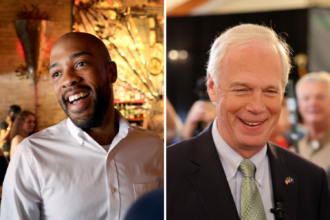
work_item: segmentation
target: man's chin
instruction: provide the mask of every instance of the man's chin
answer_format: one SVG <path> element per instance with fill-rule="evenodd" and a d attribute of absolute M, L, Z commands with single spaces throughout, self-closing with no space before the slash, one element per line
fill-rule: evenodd
<path fill-rule="evenodd" d="M 266 138 L 254 137 L 248 137 L 250 138 L 246 138 L 239 140 L 240 145 L 244 148 L 249 149 L 255 149 L 262 148 L 267 143 L 267 139 Z"/>
<path fill-rule="evenodd" d="M 80 128 L 86 131 L 86 130 L 90 130 L 89 129 L 101 126 L 103 120 L 101 118 L 97 117 L 92 113 L 88 113 L 90 114 L 82 114 L 79 116 L 73 117 L 75 116 L 69 115 L 68 116 L 75 125 Z"/>
<path fill-rule="evenodd" d="M 87 117 L 89 116 L 82 116 L 84 117 L 73 118 L 69 117 L 74 124 L 78 127 L 84 130 L 87 130 L 91 128 L 91 125 L 90 118 Z"/>
<path fill-rule="evenodd" d="M 322 124 L 320 125 L 324 124 L 324 122 L 328 119 L 320 117 L 319 117 L 311 117 L 308 119 L 306 119 L 306 122 L 309 124 L 317 125 Z"/>

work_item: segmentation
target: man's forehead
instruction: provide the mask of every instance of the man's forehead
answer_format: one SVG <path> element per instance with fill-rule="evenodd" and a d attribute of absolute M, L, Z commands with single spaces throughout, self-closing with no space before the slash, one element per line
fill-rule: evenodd
<path fill-rule="evenodd" d="M 301 83 L 302 90 L 306 90 L 306 87 L 308 87 L 308 90 L 322 90 L 326 87 L 327 89 L 329 86 L 326 82 L 320 81 L 307 81 L 302 84 Z"/>
<path fill-rule="evenodd" d="M 73 53 L 75 53 L 85 51 L 91 53 L 93 48 L 93 45 L 90 45 L 89 42 L 82 39 L 64 39 L 55 43 L 51 50 L 51 55 L 53 54 L 69 52 L 74 51 Z"/>
<path fill-rule="evenodd" d="M 303 84 L 302 83 L 302 87 L 301 91 L 306 93 L 310 93 L 312 91 L 318 91 L 323 92 L 321 91 L 328 92 L 329 86 L 326 82 L 320 81 L 308 81 Z"/>
<path fill-rule="evenodd" d="M 326 96 L 330 101 L 330 96 L 329 92 L 330 88 L 328 84 L 326 82 L 320 81 L 308 81 L 301 84 L 301 85 L 297 93 L 297 95 L 298 99 L 306 97 L 321 96 Z"/>
<path fill-rule="evenodd" d="M 243 44 L 236 47 L 232 47 L 228 49 L 228 50 L 224 56 L 221 67 L 228 65 L 234 68 L 242 66 L 245 66 L 253 68 L 258 66 L 256 62 L 262 62 L 267 61 L 270 66 L 276 68 L 280 67 L 282 72 L 281 58 L 275 46 L 271 45 L 264 45 L 253 42 L 249 45 L 247 44 Z M 252 60 L 252 61 L 256 61 L 255 63 L 251 63 L 251 56 L 252 57 L 259 57 L 258 60 Z"/>
<path fill-rule="evenodd" d="M 50 58 L 50 63 L 55 62 L 60 59 L 66 58 L 70 58 L 70 59 L 78 57 L 83 55 L 87 55 L 93 57 L 97 56 L 96 55 L 95 50 L 93 47 L 82 41 L 60 41 L 62 42 L 57 42 L 53 47 L 51 51 Z"/>
<path fill-rule="evenodd" d="M 90 34 L 75 32 L 71 32 L 62 36 L 55 42 L 54 46 L 58 44 L 65 43 L 74 43 L 74 42 L 86 44 L 86 43 L 88 44 L 89 42 L 93 44 L 94 44 L 101 40 Z"/>
<path fill-rule="evenodd" d="M 273 52 L 277 53 L 280 58 L 280 55 L 278 51 L 278 50 L 274 44 L 270 44 L 265 42 L 252 41 L 250 42 L 244 43 L 240 43 L 232 45 L 228 50 L 226 54 L 230 53 L 239 55 L 241 51 L 249 51 L 253 50 L 256 52 L 266 53 Z"/>
<path fill-rule="evenodd" d="M 67 57 L 72 58 L 76 54 L 83 53 L 91 56 L 95 58 L 99 58 L 103 59 L 102 57 L 110 59 L 104 50 L 107 50 L 104 45 L 103 42 L 94 36 L 89 34 L 83 33 L 72 32 L 64 35 L 59 39 L 57 41 L 51 49 L 50 60 L 51 64 L 56 59 Z"/>

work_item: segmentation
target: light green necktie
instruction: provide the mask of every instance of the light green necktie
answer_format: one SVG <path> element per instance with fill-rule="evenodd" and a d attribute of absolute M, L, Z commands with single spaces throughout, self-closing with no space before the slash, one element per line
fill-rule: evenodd
<path fill-rule="evenodd" d="M 266 217 L 261 197 L 256 184 L 255 185 L 254 178 L 255 166 L 252 161 L 248 160 L 249 159 L 244 159 L 240 164 L 238 169 L 242 172 L 244 176 L 241 189 L 241 220 L 266 220 Z"/>

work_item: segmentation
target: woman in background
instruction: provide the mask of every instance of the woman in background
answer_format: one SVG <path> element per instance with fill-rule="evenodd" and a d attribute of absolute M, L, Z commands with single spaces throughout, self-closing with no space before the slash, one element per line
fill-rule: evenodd
<path fill-rule="evenodd" d="M 11 159 L 19 143 L 21 142 L 27 137 L 35 132 L 36 124 L 36 118 L 34 114 L 32 112 L 28 111 L 22 111 L 17 117 L 15 121 L 11 130 L 10 136 L 11 144 L 10 153 L 10 157 Z"/>
<path fill-rule="evenodd" d="M 2 149 L 0 149 L 0 201 L 1 203 L 2 193 L 2 187 L 4 179 L 8 165 L 8 161 L 7 158 L 4 153 Z"/>

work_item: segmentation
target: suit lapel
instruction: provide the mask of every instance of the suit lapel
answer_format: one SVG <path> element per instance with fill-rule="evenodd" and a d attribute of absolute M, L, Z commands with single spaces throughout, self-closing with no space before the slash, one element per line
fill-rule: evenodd
<path fill-rule="evenodd" d="M 198 168 L 188 177 L 193 186 L 210 219 L 222 219 L 239 220 L 239 218 L 235 204 L 219 157 L 212 137 L 212 123 L 208 128 L 201 133 L 196 139 L 194 147 L 190 156 L 190 159 L 193 163 L 198 165 Z"/>
<path fill-rule="evenodd" d="M 287 169 L 286 169 L 284 165 L 287 159 L 282 155 L 274 144 L 268 141 L 268 148 L 267 152 L 269 159 L 272 181 L 274 199 L 275 197 L 275 193 L 280 193 L 283 199 L 284 219 L 296 220 L 297 201 L 298 181 L 299 181 L 297 177 L 294 173 Z M 291 177 L 294 181 L 294 183 L 285 183 L 286 178 Z M 274 203 L 275 205 L 275 200 Z"/>

